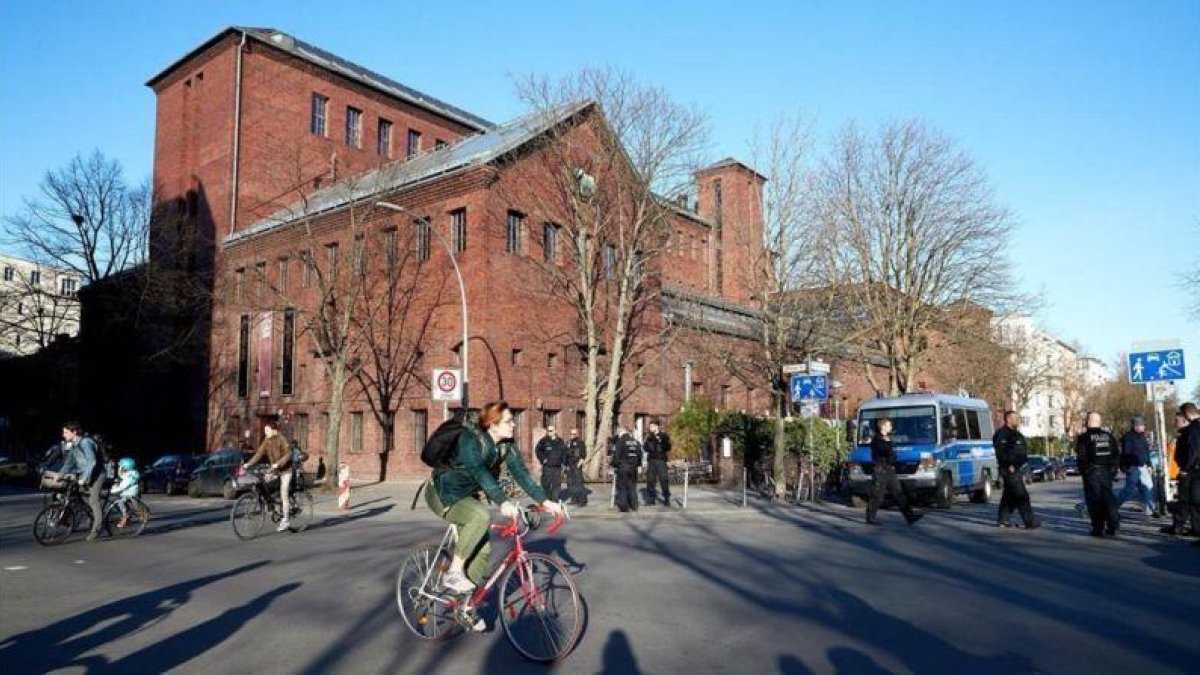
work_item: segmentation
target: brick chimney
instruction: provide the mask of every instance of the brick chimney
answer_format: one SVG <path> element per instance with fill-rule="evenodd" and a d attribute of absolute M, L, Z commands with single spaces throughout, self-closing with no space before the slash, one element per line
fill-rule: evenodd
<path fill-rule="evenodd" d="M 753 292 L 747 285 L 744 272 L 763 259 L 762 191 L 766 178 L 746 165 L 732 158 L 727 158 L 696 172 L 698 215 L 713 224 L 713 232 L 709 239 L 710 253 L 709 287 L 725 299 L 740 302 L 748 302 Z"/>

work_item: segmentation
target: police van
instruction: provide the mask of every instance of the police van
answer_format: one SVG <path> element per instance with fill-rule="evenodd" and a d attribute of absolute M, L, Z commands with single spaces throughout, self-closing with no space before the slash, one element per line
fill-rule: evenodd
<path fill-rule="evenodd" d="M 875 420 L 887 417 L 893 424 L 892 438 L 896 455 L 896 474 L 907 495 L 919 501 L 930 501 L 940 508 L 950 508 L 956 494 L 968 494 L 972 502 L 988 503 L 999 474 L 994 449 L 992 445 L 993 423 L 990 408 L 984 400 L 931 393 L 912 393 L 896 397 L 868 400 L 859 407 L 856 423 L 857 442 L 850 453 L 850 491 L 852 504 L 862 506 L 871 492 L 873 467 L 870 444 L 875 431 Z"/>

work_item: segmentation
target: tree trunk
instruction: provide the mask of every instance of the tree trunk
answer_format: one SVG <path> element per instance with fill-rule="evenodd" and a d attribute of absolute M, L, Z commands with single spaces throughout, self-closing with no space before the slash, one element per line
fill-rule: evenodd
<path fill-rule="evenodd" d="M 785 415 L 788 397 L 775 390 L 774 395 L 777 413 L 774 426 L 774 466 L 773 471 L 775 478 L 775 498 L 783 500 L 786 496 L 786 465 L 785 461 L 786 443 Z"/>
<path fill-rule="evenodd" d="M 338 475 L 340 459 L 339 455 L 340 427 L 345 386 L 348 379 L 346 364 L 336 363 L 331 366 L 330 378 L 331 384 L 329 407 L 329 423 L 326 433 L 325 453 L 328 469 L 334 476 Z M 337 480 L 326 482 L 326 491 L 336 491 Z"/>
<path fill-rule="evenodd" d="M 382 425 L 383 444 L 380 454 L 379 480 L 381 483 L 387 480 L 387 469 L 389 457 L 394 445 L 395 421 L 395 414 L 387 411 L 384 415 L 384 421 Z"/>

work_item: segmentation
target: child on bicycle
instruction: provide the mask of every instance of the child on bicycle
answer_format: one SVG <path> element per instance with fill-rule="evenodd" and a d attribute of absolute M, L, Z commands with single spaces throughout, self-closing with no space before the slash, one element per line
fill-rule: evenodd
<path fill-rule="evenodd" d="M 129 457 L 119 459 L 118 466 L 118 483 L 112 488 L 112 493 L 116 498 L 116 503 L 121 512 L 121 519 L 117 524 L 117 528 L 125 528 L 128 523 L 128 501 L 139 496 L 140 492 L 140 475 L 136 468 L 136 463 L 134 459 Z"/>
<path fill-rule="evenodd" d="M 520 513 L 516 499 L 509 499 L 498 482 L 501 465 L 506 466 L 512 476 L 531 498 L 553 513 L 560 511 L 560 504 L 548 500 L 543 490 L 532 478 L 520 455 L 515 449 L 505 452 L 498 446 L 512 437 L 514 424 L 513 415 L 506 402 L 486 404 L 481 410 L 476 430 L 469 429 L 459 435 L 457 448 L 449 467 L 436 470 L 425 493 L 427 505 L 438 516 L 459 526 L 459 537 L 448 572 L 443 580 L 445 586 L 459 593 L 468 593 L 482 580 L 490 560 L 489 529 L 490 519 L 487 508 L 476 495 L 481 491 L 500 507 L 505 517 L 514 517 Z"/>

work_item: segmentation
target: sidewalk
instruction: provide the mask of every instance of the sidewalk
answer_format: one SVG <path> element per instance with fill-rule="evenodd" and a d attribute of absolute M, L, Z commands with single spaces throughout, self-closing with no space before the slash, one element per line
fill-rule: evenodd
<path fill-rule="evenodd" d="M 685 514 L 732 514 L 757 512 L 769 503 L 753 495 L 747 498 L 747 508 L 742 508 L 742 494 L 740 489 L 722 489 L 710 484 L 690 485 L 687 494 L 687 507 L 683 506 L 683 486 L 673 486 L 671 509 L 660 505 L 648 505 L 644 503 L 644 485 L 639 485 L 640 508 L 636 512 L 622 513 L 617 508 L 611 508 L 611 483 L 589 483 L 589 506 L 568 508 L 573 519 L 592 519 L 649 518 L 661 516 L 681 516 Z M 373 483 L 351 485 L 351 512 L 361 505 L 379 506 L 385 500 L 395 503 L 401 514 L 408 514 L 421 483 L 416 481 Z M 319 493 L 316 508 L 319 513 L 339 513 L 335 494 Z M 416 501 L 416 510 L 424 514 L 427 510 L 423 495 Z M 788 507 L 787 503 L 772 505 L 776 507 Z"/>

